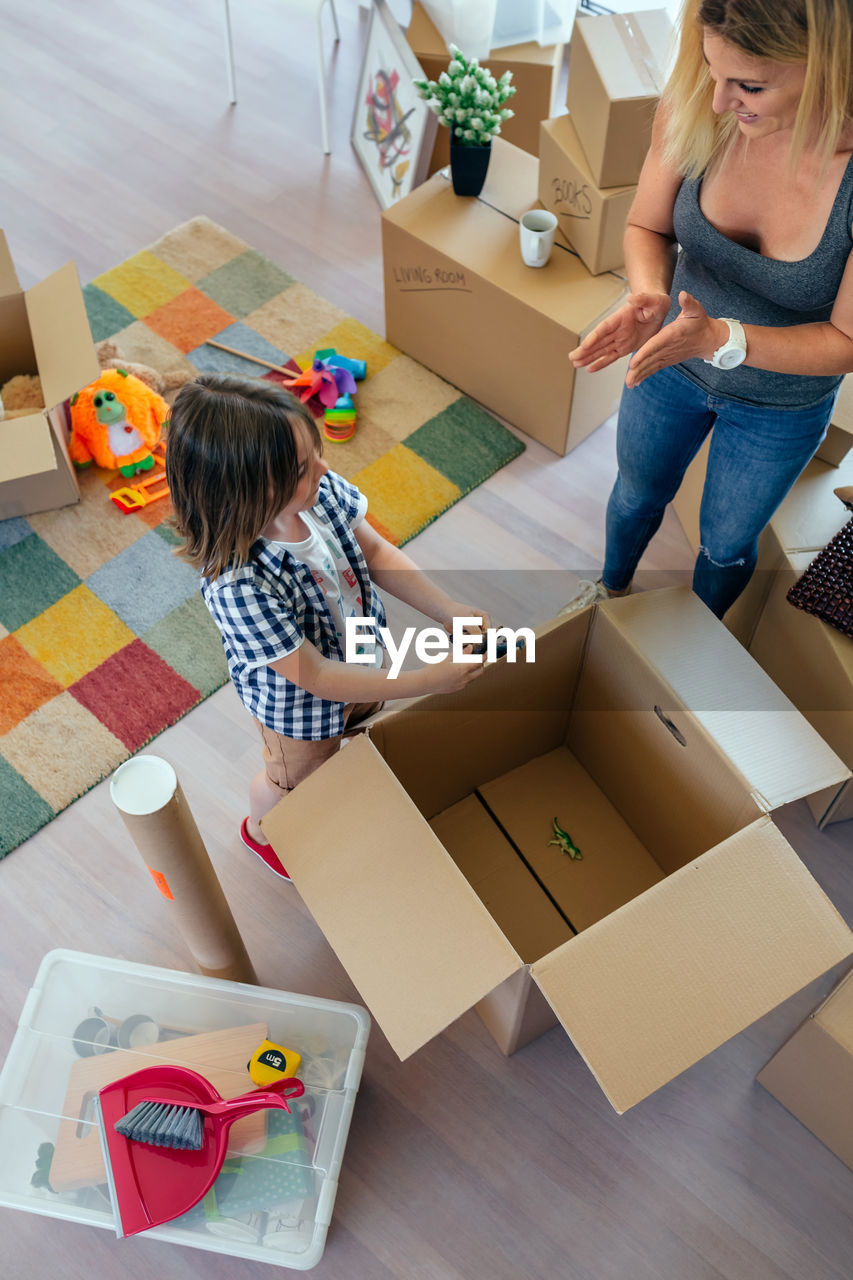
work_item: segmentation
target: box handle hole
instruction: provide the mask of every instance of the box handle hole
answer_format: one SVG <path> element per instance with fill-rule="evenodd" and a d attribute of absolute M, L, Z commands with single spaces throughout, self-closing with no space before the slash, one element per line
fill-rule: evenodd
<path fill-rule="evenodd" d="M 687 742 L 685 737 L 670 718 L 665 714 L 660 706 L 654 705 L 654 712 L 666 728 L 680 745 L 686 747 Z"/>

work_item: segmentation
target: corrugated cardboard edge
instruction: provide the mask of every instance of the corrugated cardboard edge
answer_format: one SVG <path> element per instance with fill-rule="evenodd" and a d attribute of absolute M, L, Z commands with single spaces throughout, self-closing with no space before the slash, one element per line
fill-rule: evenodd
<path fill-rule="evenodd" d="M 533 976 L 616 1111 L 623 1113 L 853 952 L 853 933 L 767 816 L 729 838 L 531 966 Z"/>
<path fill-rule="evenodd" d="M 304 901 L 355 984 L 398 1056 L 406 1059 L 523 965 L 520 959 L 366 735 L 360 735 L 263 817 L 262 827 L 286 865 Z M 376 814 L 381 813 L 386 829 L 394 832 L 394 843 L 375 839 Z M 329 803 L 337 795 L 341 804 Z"/>
<path fill-rule="evenodd" d="M 745 779 L 765 811 L 833 786 L 840 787 L 851 778 L 851 771 L 722 624 L 717 622 L 687 586 L 612 599 L 600 605 L 661 672 L 666 671 L 668 683 Z M 672 626 L 664 625 L 664 609 L 672 610 Z M 701 638 L 702 660 L 695 659 L 698 649 L 692 640 Z"/>
<path fill-rule="evenodd" d="M 20 292 L 20 286 L 9 247 L 4 232 L 0 229 L 0 297 Z"/>
<path fill-rule="evenodd" d="M 25 292 L 26 306 L 46 405 L 51 409 L 99 377 L 100 370 L 92 338 L 76 266 L 70 262 Z"/>

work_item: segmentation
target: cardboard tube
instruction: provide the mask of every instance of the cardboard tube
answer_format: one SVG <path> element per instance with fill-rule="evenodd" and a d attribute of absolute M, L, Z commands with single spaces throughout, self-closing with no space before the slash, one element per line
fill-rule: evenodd
<path fill-rule="evenodd" d="M 202 974 L 256 984 L 255 972 L 174 770 L 166 760 L 152 755 L 137 755 L 118 767 L 110 781 L 110 794 L 144 862 Z"/>

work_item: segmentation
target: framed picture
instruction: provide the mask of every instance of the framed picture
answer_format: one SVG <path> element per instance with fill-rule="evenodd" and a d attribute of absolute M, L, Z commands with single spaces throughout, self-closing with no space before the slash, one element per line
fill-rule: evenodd
<path fill-rule="evenodd" d="M 413 80 L 424 74 L 385 0 L 372 0 L 365 54 L 359 78 L 351 135 L 351 141 L 381 206 L 387 208 L 423 181 L 426 176 L 435 138 L 437 118 L 413 88 Z"/>

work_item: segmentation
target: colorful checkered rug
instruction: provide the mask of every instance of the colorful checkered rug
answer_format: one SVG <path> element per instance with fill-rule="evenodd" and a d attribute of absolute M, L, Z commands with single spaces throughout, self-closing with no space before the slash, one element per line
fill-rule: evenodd
<path fill-rule="evenodd" d="M 168 499 L 125 515 L 109 499 L 110 490 L 128 483 L 115 473 L 91 469 L 80 474 L 83 501 L 73 506 L 0 523 L 0 857 L 9 852 L 228 679 L 219 637 L 200 599 L 196 573 L 173 555 Z M 327 445 L 329 463 L 368 494 L 371 523 L 400 546 L 519 453 L 524 445 L 478 406 L 209 219 L 199 216 L 83 288 L 94 340 L 113 337 L 123 357 L 164 371 L 224 371 L 271 378 L 256 364 L 204 344 L 210 339 L 275 364 L 305 367 L 319 348 L 367 361 L 368 377 L 357 386 L 358 431 L 351 441 Z"/>

